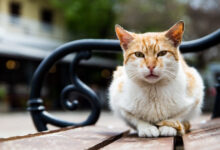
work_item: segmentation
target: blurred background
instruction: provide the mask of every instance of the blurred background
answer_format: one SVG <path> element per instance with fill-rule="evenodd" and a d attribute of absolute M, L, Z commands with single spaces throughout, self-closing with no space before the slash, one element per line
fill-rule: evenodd
<path fill-rule="evenodd" d="M 115 39 L 114 25 L 119 24 L 128 30 L 136 32 L 163 31 L 166 30 L 179 20 L 184 20 L 185 24 L 185 28 L 184 41 L 191 40 L 207 35 L 220 27 L 220 0 L 214 0 L 209 1 L 201 0 L 168 0 L 170 1 L 159 0 L 65 0 L 0 0 L 0 112 L 26 111 L 26 104 L 29 97 L 31 79 L 34 72 L 42 59 L 49 55 L 55 48 L 64 43 L 70 41 L 85 38 L 92 38 Z M 103 108 L 108 109 L 107 89 L 111 80 L 111 75 L 116 66 L 123 63 L 121 54 L 110 54 L 94 53 L 92 58 L 88 61 L 83 61 L 78 68 L 78 74 L 81 79 L 93 89 L 94 89 L 100 98 Z M 213 106 L 214 99 L 216 92 L 214 87 L 216 82 L 216 77 L 220 75 L 220 47 L 219 45 L 200 53 L 195 53 L 186 54 L 185 57 L 189 64 L 198 68 L 204 79 L 206 86 L 206 95 L 204 107 L 204 111 L 210 111 Z M 48 110 L 61 110 L 60 100 L 60 93 L 64 86 L 70 83 L 69 70 L 70 63 L 75 55 L 70 55 L 53 66 L 47 75 L 42 92 L 42 97 Z M 87 102 L 79 95 L 73 93 L 72 98 L 78 98 L 80 102 L 80 108 L 84 109 L 88 108 Z"/>

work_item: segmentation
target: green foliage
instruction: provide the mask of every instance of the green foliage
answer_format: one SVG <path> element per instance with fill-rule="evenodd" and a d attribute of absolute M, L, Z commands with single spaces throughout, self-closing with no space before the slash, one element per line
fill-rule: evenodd
<path fill-rule="evenodd" d="M 114 32 L 114 24 L 117 23 L 128 29 L 137 30 L 141 32 L 152 31 L 160 31 L 166 29 L 176 22 L 181 19 L 185 20 L 185 9 L 186 5 L 178 0 L 172 0 L 168 1 L 160 0 L 112 0 L 56 0 L 50 0 L 51 4 L 56 8 L 60 10 L 60 13 L 62 13 L 66 22 L 68 29 L 72 34 L 74 38 L 108 38 L 112 36 Z"/>
<path fill-rule="evenodd" d="M 50 0 L 51 4 L 56 8 L 60 10 L 63 15 L 67 25 L 68 29 L 72 33 L 75 38 L 105 38 L 108 34 L 109 31 L 113 29 L 113 28 L 115 17 L 113 10 L 113 7 L 115 3 L 113 0 L 92 0 L 94 1 L 88 0 Z"/>
<path fill-rule="evenodd" d="M 1 87 L 0 88 L 0 100 L 4 99 L 5 98 L 7 93 L 5 88 Z"/>
<path fill-rule="evenodd" d="M 185 4 L 181 2 L 178 0 L 171 0 L 167 1 L 163 0 L 128 0 L 120 4 L 117 15 L 117 23 L 121 24 L 124 27 L 129 30 L 135 30 L 138 32 L 162 31 L 169 28 L 169 27 L 175 23 L 180 20 L 186 20 L 185 17 L 185 10 L 186 12 Z"/>

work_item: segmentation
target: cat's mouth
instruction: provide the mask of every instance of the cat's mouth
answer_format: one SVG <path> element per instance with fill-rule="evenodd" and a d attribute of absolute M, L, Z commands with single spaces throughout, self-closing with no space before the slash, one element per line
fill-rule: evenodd
<path fill-rule="evenodd" d="M 144 77 L 147 79 L 155 79 L 159 78 L 159 76 L 154 74 L 150 74 Z"/>

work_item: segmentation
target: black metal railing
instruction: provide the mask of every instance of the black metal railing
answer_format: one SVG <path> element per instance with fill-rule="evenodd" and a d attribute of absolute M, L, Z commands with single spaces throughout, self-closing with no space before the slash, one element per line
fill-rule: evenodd
<path fill-rule="evenodd" d="M 121 52 L 120 44 L 118 40 L 91 39 L 85 39 L 83 40 L 78 40 L 67 43 L 59 47 L 52 53 L 42 61 L 34 73 L 31 85 L 30 99 L 28 101 L 28 109 L 30 112 L 34 123 L 38 131 L 42 131 L 47 130 L 47 124 L 51 124 L 59 127 L 74 126 L 82 126 L 94 124 L 98 119 L 100 114 L 101 108 L 99 100 L 95 92 L 91 89 L 85 84 L 77 77 L 76 72 L 77 66 L 82 59 L 89 59 L 92 55 L 92 51 L 111 52 Z M 85 121 L 77 123 L 65 121 L 54 117 L 48 113 L 43 105 L 43 101 L 41 98 L 41 91 L 45 76 L 50 69 L 57 61 L 61 59 L 65 56 L 72 53 L 76 53 L 76 56 L 74 58 L 70 67 L 70 76 L 72 84 L 68 85 L 62 90 L 61 95 L 61 102 L 64 108 L 71 110 L 76 110 L 78 102 L 76 101 L 70 102 L 68 98 L 69 92 L 78 92 L 84 95 L 89 102 L 91 106 L 91 113 Z M 185 42 L 180 45 L 180 49 L 182 53 L 192 52 L 196 52 L 201 51 L 213 46 L 217 45 L 220 41 L 220 29 L 202 38 L 196 40 Z M 216 102 L 216 107 L 220 109 L 219 98 L 220 97 L 216 98 Z M 214 115 L 215 117 L 220 116 L 220 114 Z"/>
<path fill-rule="evenodd" d="M 217 79 L 216 89 L 217 93 L 216 97 L 213 111 L 212 116 L 212 118 L 215 118 L 220 117 L 220 75 Z"/>

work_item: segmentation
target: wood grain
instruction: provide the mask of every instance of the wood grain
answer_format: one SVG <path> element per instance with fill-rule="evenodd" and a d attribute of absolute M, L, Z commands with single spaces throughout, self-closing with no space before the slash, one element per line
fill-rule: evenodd
<path fill-rule="evenodd" d="M 213 119 L 215 120 L 211 120 L 203 124 L 198 125 L 192 132 L 183 136 L 184 149 L 187 150 L 219 150 L 220 148 L 220 143 L 219 145 L 220 139 L 220 119 Z"/>
<path fill-rule="evenodd" d="M 79 150 L 84 149 L 95 150 L 97 149 L 108 150 L 112 149 L 117 150 L 140 150 L 144 149 L 151 150 L 171 150 L 178 147 L 183 148 L 183 145 L 185 150 L 220 150 L 220 143 L 219 145 L 220 138 L 220 119 L 214 119 L 201 124 L 193 125 L 192 131 L 182 137 L 179 143 L 174 141 L 174 137 L 145 138 L 140 138 L 135 134 L 128 134 L 129 130 L 127 127 L 117 128 L 110 127 L 106 126 L 91 126 L 75 128 L 73 127 L 64 128 L 56 130 L 44 132 L 22 136 L 0 139 L 0 150 L 27 150 L 31 149 L 36 150 L 70 150 Z"/>
<path fill-rule="evenodd" d="M 174 139 L 173 137 L 169 137 L 151 138 L 140 138 L 136 136 L 138 135 L 130 135 L 125 137 L 124 137 L 114 142 L 113 143 L 102 148 L 100 149 L 103 150 L 144 150 L 173 150 L 174 144 Z"/>
<path fill-rule="evenodd" d="M 100 148 L 110 143 L 124 135 L 128 133 L 128 128 L 114 128 L 110 127 L 92 126 L 88 126 L 86 127 L 82 127 L 53 133 L 36 136 L 22 138 L 17 139 L 13 140 L 3 141 L 0 142 L 0 149 L 3 150 L 10 150 L 14 149 L 19 150 L 28 150 L 32 149 L 37 150 L 67 150 L 71 149 L 72 150 L 76 150 L 91 149 L 91 150 Z"/>
<path fill-rule="evenodd" d="M 205 122 L 197 124 L 192 124 L 191 133 L 194 133 L 206 130 L 214 129 L 220 127 L 220 118 L 216 118 L 218 119 L 206 120 Z"/>

